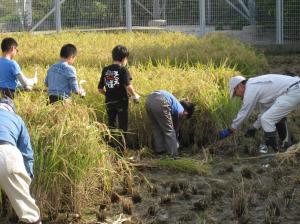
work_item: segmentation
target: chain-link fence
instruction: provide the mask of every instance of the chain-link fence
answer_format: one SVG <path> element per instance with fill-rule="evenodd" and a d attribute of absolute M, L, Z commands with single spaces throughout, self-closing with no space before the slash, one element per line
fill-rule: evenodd
<path fill-rule="evenodd" d="M 237 37 L 244 41 L 257 44 L 290 43 L 300 42 L 300 0 L 264 0 L 41 0 L 0 0 L 0 26 L 1 32 L 28 31 L 56 31 L 77 29 L 84 30 L 90 30 L 94 29 L 103 30 L 125 30 L 130 31 L 135 29 L 150 30 L 159 30 L 178 31 L 201 35 L 208 32 L 220 32 L 229 34 Z"/>

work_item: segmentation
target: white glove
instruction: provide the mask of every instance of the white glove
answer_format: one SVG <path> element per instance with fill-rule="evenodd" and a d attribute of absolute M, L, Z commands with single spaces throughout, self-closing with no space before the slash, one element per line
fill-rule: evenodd
<path fill-rule="evenodd" d="M 135 95 L 130 98 L 136 103 L 139 103 L 140 96 L 137 94 L 135 94 Z"/>
<path fill-rule="evenodd" d="M 81 97 L 85 97 L 86 95 L 86 91 L 82 88 L 78 90 L 80 91 L 78 92 Z"/>
<path fill-rule="evenodd" d="M 36 85 L 38 82 L 37 74 L 36 73 L 33 79 L 33 85 Z"/>

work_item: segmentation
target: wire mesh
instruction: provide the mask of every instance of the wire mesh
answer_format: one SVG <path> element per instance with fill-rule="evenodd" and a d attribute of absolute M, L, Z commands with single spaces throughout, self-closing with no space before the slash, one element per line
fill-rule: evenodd
<path fill-rule="evenodd" d="M 198 35 L 210 32 L 219 32 L 229 34 L 237 37 L 244 41 L 259 44 L 269 44 L 278 43 L 281 34 L 283 43 L 292 43 L 300 41 L 300 0 L 264 0 L 131 0 L 131 15 L 126 15 L 127 0 L 60 0 L 62 4 L 60 8 L 61 14 L 60 19 L 62 30 L 81 29 L 79 30 L 100 29 L 107 30 L 126 29 L 126 19 L 131 18 L 133 28 L 151 29 L 186 32 Z M 57 17 L 55 11 L 55 0 L 0 0 L 0 32 L 30 31 L 33 26 L 35 31 L 55 31 Z M 282 1 L 283 6 L 282 11 L 282 18 L 278 14 L 278 9 L 275 5 Z M 282 28 L 277 25 L 282 23 Z"/>

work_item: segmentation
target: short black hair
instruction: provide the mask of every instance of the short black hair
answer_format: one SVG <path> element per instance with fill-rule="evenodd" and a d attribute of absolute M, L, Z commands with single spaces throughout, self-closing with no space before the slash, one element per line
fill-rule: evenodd
<path fill-rule="evenodd" d="M 17 41 L 14 38 L 8 37 L 6 38 L 5 38 L 2 40 L 1 47 L 2 52 L 6 52 L 10 50 L 13 46 L 17 47 L 18 45 Z"/>
<path fill-rule="evenodd" d="M 195 105 L 192 103 L 186 100 L 181 100 L 180 102 L 186 112 L 188 112 L 187 119 L 191 118 L 193 114 L 195 109 Z"/>
<path fill-rule="evenodd" d="M 112 57 L 114 61 L 118 61 L 121 62 L 124 58 L 128 58 L 129 56 L 129 52 L 127 48 L 125 46 L 121 45 L 117 45 L 117 46 L 113 48 L 112 53 Z"/>
<path fill-rule="evenodd" d="M 71 56 L 76 56 L 77 54 L 77 50 L 75 45 L 71 44 L 65 44 L 61 49 L 60 53 L 60 57 L 63 58 L 67 58 Z"/>
<path fill-rule="evenodd" d="M 244 79 L 241 83 L 244 85 L 246 85 L 246 84 L 248 80 L 247 78 L 245 81 Z"/>

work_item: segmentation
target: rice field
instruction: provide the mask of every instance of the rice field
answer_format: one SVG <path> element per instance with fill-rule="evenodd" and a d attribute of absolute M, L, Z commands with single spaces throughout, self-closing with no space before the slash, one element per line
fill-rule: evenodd
<path fill-rule="evenodd" d="M 36 67 L 39 68 L 39 82 L 35 90 L 31 92 L 20 92 L 16 98 L 17 110 L 28 126 L 35 154 L 35 176 L 32 186 L 32 191 L 44 216 L 54 216 L 61 211 L 79 213 L 85 208 L 91 206 L 105 198 L 125 179 L 134 182 L 134 171 L 126 156 L 121 156 L 112 148 L 107 145 L 105 139 L 112 134 L 106 126 L 106 119 L 104 99 L 98 92 L 97 87 L 102 67 L 111 63 L 111 49 L 118 44 L 124 44 L 130 51 L 129 68 L 133 78 L 133 85 L 142 98 L 139 104 L 130 103 L 129 120 L 129 140 L 128 145 L 136 149 L 143 148 L 151 148 L 152 137 L 150 125 L 145 113 L 144 102 L 147 95 L 155 90 L 164 89 L 170 91 L 179 99 L 188 99 L 196 104 L 196 112 L 192 119 L 183 125 L 180 136 L 182 144 L 196 152 L 206 145 L 216 140 L 218 130 L 228 124 L 235 115 L 239 103 L 229 101 L 227 89 L 227 83 L 230 77 L 237 74 L 250 76 L 264 72 L 268 67 L 265 57 L 251 48 L 230 37 L 219 35 L 208 35 L 202 38 L 176 33 L 156 33 L 152 34 L 138 33 L 79 33 L 45 34 L 15 34 L 11 35 L 19 42 L 19 52 L 16 58 L 26 76 L 32 76 Z M 88 81 L 84 86 L 87 95 L 84 99 L 74 96 L 72 102 L 67 104 L 47 105 L 47 93 L 43 83 L 48 67 L 59 60 L 59 52 L 62 45 L 68 43 L 73 43 L 79 48 L 75 66 L 79 80 L 83 79 Z M 1 39 L 6 36 L 1 35 Z"/>

